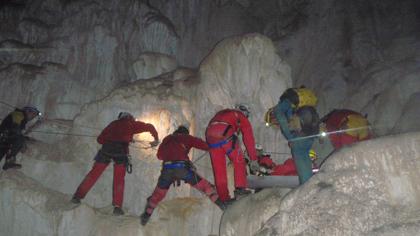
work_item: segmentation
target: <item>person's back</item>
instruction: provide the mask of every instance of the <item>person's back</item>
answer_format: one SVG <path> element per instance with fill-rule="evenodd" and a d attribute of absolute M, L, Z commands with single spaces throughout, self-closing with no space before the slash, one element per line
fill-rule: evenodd
<path fill-rule="evenodd" d="M 7 115 L 2 121 L 0 125 L 0 133 L 8 132 L 9 133 L 20 133 L 23 129 L 24 131 L 27 121 L 27 120 L 25 116 L 24 111 L 19 109 L 15 109 L 15 110 Z"/>
<path fill-rule="evenodd" d="M 207 143 L 200 139 L 190 135 L 186 134 L 179 133 L 177 134 L 171 134 L 165 137 L 160 145 L 158 149 L 157 156 L 159 160 L 168 161 L 189 161 L 188 155 L 190 151 L 193 147 L 197 148 L 201 150 L 208 150 L 208 146 Z"/>
<path fill-rule="evenodd" d="M 197 173 L 193 165 L 188 156 L 189 152 L 192 147 L 204 150 L 208 150 L 208 144 L 201 139 L 190 135 L 187 127 L 183 126 L 179 126 L 173 133 L 165 137 L 159 147 L 157 154 L 157 158 L 162 161 L 162 167 L 158 182 L 151 196 L 147 199 L 147 203 L 144 211 L 141 216 L 141 224 L 144 225 L 148 222 L 155 208 L 165 197 L 171 185 L 176 182 L 184 181 L 204 194 L 213 202 L 222 209 L 225 207 L 223 203 L 219 198 L 213 185 L 209 183 L 206 179 L 199 175 Z"/>
<path fill-rule="evenodd" d="M 80 204 L 81 201 L 87 194 L 110 163 L 111 161 L 114 162 L 113 190 L 113 198 L 112 203 L 114 207 L 114 215 L 121 215 L 125 213 L 122 209 L 124 194 L 125 178 L 126 168 L 130 166 L 128 154 L 129 152 L 129 144 L 133 139 L 133 135 L 137 133 L 149 132 L 153 136 L 155 140 L 149 144 L 153 147 L 158 144 L 158 135 L 156 130 L 152 124 L 144 123 L 140 121 L 135 121 L 133 116 L 127 112 L 122 112 L 118 114 L 118 119 L 113 121 L 106 127 L 102 131 L 96 141 L 103 145 L 94 158 L 95 162 L 92 168 L 78 187 L 71 201 L 76 204 Z M 131 173 L 130 167 L 126 172 Z"/>

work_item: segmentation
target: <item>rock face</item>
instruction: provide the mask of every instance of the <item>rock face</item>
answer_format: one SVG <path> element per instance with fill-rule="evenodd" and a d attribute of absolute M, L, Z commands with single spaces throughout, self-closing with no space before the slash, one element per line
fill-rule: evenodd
<path fill-rule="evenodd" d="M 39 183 L 27 177 L 21 172 L 2 172 L 0 176 L 1 199 L 0 204 L 0 215 L 2 219 L 0 223 L 2 235 L 32 235 L 36 236 L 47 235 L 84 235 L 88 236 L 99 235 L 134 235 L 138 236 L 163 235 L 188 235 L 189 230 L 194 229 L 195 235 L 205 235 L 209 233 L 206 227 L 193 227 L 198 219 L 204 224 L 218 224 L 215 219 L 219 219 L 221 211 L 213 219 L 207 217 L 213 209 L 212 203 L 207 200 L 198 198 L 178 199 L 165 202 L 156 209 L 156 222 L 150 222 L 147 227 L 141 227 L 138 217 L 129 216 L 117 217 L 111 216 L 112 206 L 99 209 L 94 209 L 84 204 L 77 206 L 68 203 L 71 196 L 42 187 Z"/>
<path fill-rule="evenodd" d="M 72 120 L 80 112 L 80 108 L 85 104 L 103 97 L 116 87 L 127 82 L 154 77 L 175 69 L 178 64 L 188 67 L 197 67 L 203 58 L 214 46 L 219 41 L 226 37 L 253 31 L 242 9 L 226 6 L 222 12 L 214 1 L 156 1 L 130 0 L 122 2 L 115 0 L 105 2 L 89 1 L 60 1 L 56 0 L 40 1 L 11 1 L 0 3 L 0 87 L 9 88 L 7 93 L 0 93 L 0 100 L 5 101 L 15 106 L 22 106 L 29 102 L 43 110 L 49 118 Z M 229 20 L 232 24 L 220 24 Z M 4 116 L 6 112 L 2 110 L 0 115 Z"/>
<path fill-rule="evenodd" d="M 264 136 L 263 111 L 276 103 L 280 91 L 284 90 L 291 84 L 290 69 L 276 54 L 271 40 L 259 34 L 251 34 L 240 37 L 235 37 L 221 41 L 196 71 L 180 69 L 149 80 L 139 80 L 118 88 L 103 98 L 85 105 L 77 115 L 73 122 L 58 123 L 53 120 L 48 120 L 35 129 L 34 136 L 38 141 L 30 144 L 30 149 L 22 158 L 23 167 L 22 172 L 37 181 L 43 186 L 67 194 L 73 194 L 77 186 L 91 167 L 92 160 L 99 146 L 94 140 L 99 131 L 113 120 L 120 111 L 131 111 L 136 118 L 155 125 L 161 138 L 172 132 L 178 125 L 185 124 L 190 126 L 192 133 L 202 137 L 209 120 L 219 109 L 228 108 L 241 101 L 249 104 L 253 110 L 252 121 L 257 139 Z M 155 158 L 156 150 L 146 148 L 152 139 L 149 134 L 142 134 L 135 137 L 140 142 L 130 145 L 130 152 L 133 157 L 133 174 L 126 176 L 124 207 L 130 214 L 141 215 L 147 198 L 153 191 L 160 172 L 160 162 Z M 195 209 L 190 215 L 186 201 L 184 201 L 185 220 L 179 219 L 175 206 L 166 205 L 168 209 L 174 209 L 171 217 L 168 212 L 153 215 L 151 222 L 164 222 L 170 219 L 174 222 L 161 228 L 168 230 L 172 227 L 182 228 L 184 233 L 178 232 L 182 235 L 203 235 L 209 232 L 217 232 L 221 212 L 213 204 L 207 203 L 209 210 L 201 215 L 195 215 Z M 112 170 L 107 170 L 83 202 L 97 208 L 110 206 L 112 193 Z M 201 194 L 184 185 L 184 187 L 171 189 L 166 198 L 197 196 L 204 198 Z M 200 173 L 212 181 L 212 172 L 208 156 L 197 163 Z M 45 133 L 46 130 L 65 132 L 76 135 L 63 137 L 58 134 Z M 278 151 L 285 151 L 287 147 L 277 145 Z M 198 157 L 203 152 L 195 152 L 193 156 Z M 201 219 L 199 224 L 192 219 Z M 273 132 L 272 136 L 281 134 Z M 200 202 L 209 200 L 203 199 Z"/>
<path fill-rule="evenodd" d="M 292 69 L 292 75 L 295 86 L 305 85 L 314 89 L 321 100 L 318 108 L 321 115 L 325 115 L 334 108 L 346 108 L 356 110 L 368 115 L 375 131 L 379 135 L 420 130 L 420 126 L 409 122 L 414 118 L 418 117 L 418 111 L 411 108 L 411 99 L 417 99 L 420 88 L 419 71 L 420 46 L 418 41 L 420 24 L 418 12 L 420 8 L 419 2 L 414 0 L 408 0 L 397 2 L 391 0 L 345 1 L 294 1 L 282 0 L 279 4 L 268 7 L 260 7 L 264 11 L 254 13 L 266 21 L 266 34 L 276 40 L 276 45 L 281 53 L 284 60 L 288 62 Z M 277 17 L 264 17 L 273 15 Z"/>
<path fill-rule="evenodd" d="M 364 142 L 341 150 L 329 158 L 321 168 L 320 172 L 314 176 L 303 186 L 292 191 L 284 197 L 278 195 L 279 208 L 275 215 L 265 222 L 259 232 L 251 235 L 372 235 L 416 235 L 420 227 L 420 186 L 418 182 L 420 162 L 420 133 L 408 133 L 403 135 L 391 136 Z M 244 225 L 233 230 L 229 227 L 225 227 L 222 235 L 233 235 L 237 232 L 245 232 Z M 261 204 L 256 205 L 248 205 L 247 211 L 252 212 L 259 211 Z M 251 232 L 255 232 L 255 228 L 250 224 L 247 229 Z"/>
<path fill-rule="evenodd" d="M 219 226 L 221 212 L 198 192 L 184 185 L 171 190 L 146 227 L 140 227 L 137 219 L 154 187 L 160 170 L 160 162 L 155 158 L 156 150 L 147 147 L 151 135 L 143 134 L 135 137 L 139 142 L 130 145 L 135 173 L 127 175 L 124 207 L 130 216 L 119 218 L 110 217 L 112 165 L 104 174 L 79 207 L 71 209 L 68 199 L 91 166 L 92 160 L 99 147 L 95 140 L 99 132 L 122 111 L 131 111 L 137 119 L 155 124 L 162 139 L 179 125 L 189 125 L 192 134 L 202 137 L 208 122 L 217 111 L 241 102 L 250 105 L 252 112 L 250 119 L 257 142 L 272 152 L 288 152 L 289 148 L 280 132 L 264 127 L 263 116 L 265 111 L 276 104 L 281 93 L 290 86 L 305 84 L 315 90 L 321 102 L 318 107 L 321 116 L 334 108 L 347 108 L 367 113 L 378 135 L 420 131 L 418 105 L 420 100 L 419 59 L 419 1 L 367 0 L 346 1 L 282 0 L 251 1 L 247 0 L 177 0 L 77 1 L 35 0 L 31 1 L 12 0 L 0 2 L 0 101 L 16 106 L 35 105 L 42 110 L 47 119 L 30 134 L 36 141 L 29 142 L 29 152 L 18 156 L 24 167 L 20 172 L 0 173 L 0 235 L 217 235 L 221 229 L 222 235 L 338 235 L 410 235 L 417 234 L 420 222 L 418 173 L 419 165 L 419 133 L 388 137 L 363 143 L 337 153 L 327 161 L 320 172 L 301 188 L 292 191 L 272 189 L 263 191 L 232 206 Z M 196 163 L 200 174 L 212 181 L 210 160 L 206 157 Z M 12 109 L 1 104 L 0 117 L 4 117 Z M 204 153 L 195 150 L 191 155 L 196 159 Z"/>

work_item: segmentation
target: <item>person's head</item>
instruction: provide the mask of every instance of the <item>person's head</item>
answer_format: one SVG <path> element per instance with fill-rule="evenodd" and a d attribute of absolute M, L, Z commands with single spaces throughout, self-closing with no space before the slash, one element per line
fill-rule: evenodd
<path fill-rule="evenodd" d="M 249 106 L 248 106 L 245 104 L 237 104 L 235 105 L 235 109 L 236 109 L 240 111 L 247 117 L 249 117 L 250 113 L 251 113 L 250 110 Z"/>
<path fill-rule="evenodd" d="M 134 120 L 134 119 L 133 115 L 128 112 L 120 112 L 118 116 L 119 121 L 120 120 L 125 119 L 130 119 Z"/>
<path fill-rule="evenodd" d="M 185 126 L 182 125 L 178 127 L 173 133 L 174 134 L 189 134 L 189 129 Z"/>
<path fill-rule="evenodd" d="M 21 109 L 23 110 L 28 121 L 30 121 L 36 117 L 41 115 L 41 113 L 36 107 L 32 106 L 26 106 Z"/>

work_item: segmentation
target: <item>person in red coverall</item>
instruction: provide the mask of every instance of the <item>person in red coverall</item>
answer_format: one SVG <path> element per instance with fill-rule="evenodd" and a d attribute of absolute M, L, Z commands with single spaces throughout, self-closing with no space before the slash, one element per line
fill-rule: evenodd
<path fill-rule="evenodd" d="M 258 164 L 252 127 L 248 119 L 249 111 L 247 105 L 236 105 L 236 109 L 225 109 L 218 112 L 210 121 L 206 130 L 206 140 L 209 145 L 212 165 L 216 188 L 220 199 L 224 202 L 228 202 L 232 200 L 230 196 L 227 183 L 226 156 L 227 155 L 233 164 L 234 170 L 235 199 L 250 193 L 247 189 L 246 168 L 246 163 L 240 146 L 237 141 L 239 133 L 242 133 L 243 141 L 251 161 L 250 166 L 253 170 L 259 168 Z"/>
<path fill-rule="evenodd" d="M 114 163 L 113 188 L 113 197 L 114 215 L 123 215 L 124 213 L 122 209 L 124 189 L 126 166 L 128 164 L 129 144 L 133 139 L 134 134 L 145 132 L 149 132 L 154 137 L 154 141 L 149 144 L 152 146 L 157 146 L 159 142 L 157 131 L 152 124 L 143 123 L 139 121 L 135 121 L 134 117 L 129 113 L 125 112 L 121 112 L 118 117 L 118 119 L 111 122 L 100 134 L 97 139 L 98 143 L 102 144 L 102 148 L 97 153 L 93 167 L 81 183 L 74 194 L 71 201 L 76 204 L 79 204 L 81 199 L 83 199 L 112 160 Z"/>
<path fill-rule="evenodd" d="M 197 174 L 188 156 L 189 152 L 193 147 L 202 150 L 208 150 L 209 148 L 206 142 L 199 138 L 189 135 L 189 130 L 184 126 L 179 126 L 174 132 L 174 133 L 164 138 L 157 152 L 157 158 L 163 161 L 161 173 L 154 191 L 150 197 L 148 198 L 144 213 L 140 217 L 142 225 L 146 225 L 156 206 L 162 201 L 172 184 L 176 181 L 182 180 L 189 184 L 209 197 L 209 199 L 217 205 L 223 210 L 224 209 L 224 205 L 219 199 L 214 186 L 201 176 Z"/>
<path fill-rule="evenodd" d="M 257 152 L 258 162 L 260 166 L 261 167 L 259 171 L 266 175 L 279 176 L 296 176 L 298 175 L 295 163 L 294 162 L 293 158 L 289 158 L 282 163 L 284 164 L 277 164 L 272 160 L 270 155 L 264 152 L 264 151 L 261 146 L 262 145 L 257 144 L 256 147 Z M 318 169 L 315 163 L 317 159 L 317 155 L 313 149 L 311 149 L 309 153 L 309 156 L 313 164 L 312 165 L 313 172 L 315 173 Z M 256 173 L 251 173 L 254 174 Z"/>
<path fill-rule="evenodd" d="M 347 145 L 366 140 L 371 139 L 373 135 L 370 129 L 370 125 L 366 117 L 359 113 L 351 110 L 345 109 L 335 109 L 321 119 L 322 124 L 322 128 L 327 132 L 330 140 L 335 150 Z M 340 132 L 335 132 L 335 131 L 343 130 Z"/>

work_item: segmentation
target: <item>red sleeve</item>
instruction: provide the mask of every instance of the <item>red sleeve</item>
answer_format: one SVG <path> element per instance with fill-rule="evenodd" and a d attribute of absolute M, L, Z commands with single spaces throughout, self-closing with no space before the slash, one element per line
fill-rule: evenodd
<path fill-rule="evenodd" d="M 242 112 L 238 112 L 239 117 L 240 121 L 240 127 L 244 143 L 248 154 L 251 160 L 257 160 L 257 153 L 255 147 L 255 140 L 253 134 L 253 130 L 251 125 L 248 119 Z"/>
<path fill-rule="evenodd" d="M 209 150 L 208 144 L 203 140 L 199 138 L 189 135 L 185 135 L 183 138 L 185 139 L 185 143 L 192 147 L 202 150 L 206 151 Z"/>
<path fill-rule="evenodd" d="M 154 138 L 156 140 L 158 140 L 158 134 L 155 128 L 152 124 L 145 123 L 140 121 L 137 121 L 133 122 L 133 128 L 132 130 L 134 134 L 139 133 L 145 132 L 149 132 Z"/>
<path fill-rule="evenodd" d="M 100 134 L 97 138 L 97 142 L 100 144 L 104 144 L 106 140 L 106 137 L 109 136 L 109 129 L 108 127 L 110 126 L 107 126 Z"/>

